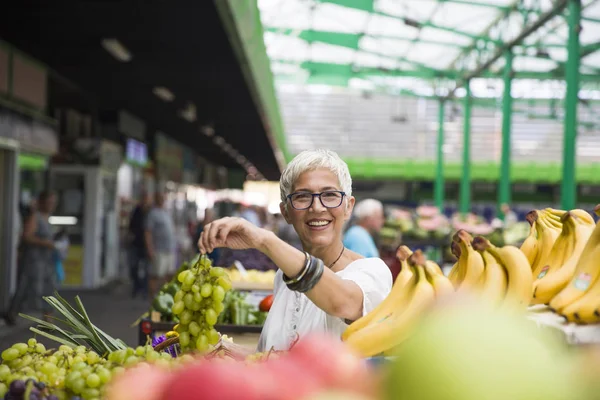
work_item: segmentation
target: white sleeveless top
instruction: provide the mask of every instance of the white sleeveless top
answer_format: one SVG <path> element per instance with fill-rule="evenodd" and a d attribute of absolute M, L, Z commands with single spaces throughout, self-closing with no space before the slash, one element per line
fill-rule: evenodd
<path fill-rule="evenodd" d="M 283 272 L 279 269 L 275 275 L 274 288 L 274 300 L 263 328 L 258 347 L 259 352 L 267 351 L 273 348 L 277 350 L 288 350 L 292 342 L 299 336 L 314 332 L 328 332 L 339 339 L 348 325 L 340 318 L 329 315 L 319 308 L 302 293 L 289 290 L 283 280 Z M 392 288 L 392 276 L 389 268 L 380 258 L 366 258 L 355 261 L 336 273 L 340 278 L 353 281 L 360 287 L 363 293 L 363 315 L 368 313 L 387 297 Z"/>

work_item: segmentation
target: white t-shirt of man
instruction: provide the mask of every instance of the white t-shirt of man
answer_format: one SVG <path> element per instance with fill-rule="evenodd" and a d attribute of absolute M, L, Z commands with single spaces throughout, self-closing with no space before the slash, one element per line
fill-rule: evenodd
<path fill-rule="evenodd" d="M 338 339 L 348 326 L 343 319 L 329 315 L 319 308 L 304 294 L 290 290 L 283 281 L 283 272 L 279 269 L 275 275 L 274 290 L 274 300 L 264 325 L 257 349 L 260 352 L 267 351 L 273 348 L 277 350 L 287 350 L 297 337 L 301 337 L 309 333 L 329 333 Z M 353 281 L 360 287 L 363 293 L 363 316 L 372 310 L 387 297 L 392 287 L 392 276 L 389 268 L 380 258 L 365 258 L 354 261 L 341 271 L 335 272 L 340 278 Z"/>

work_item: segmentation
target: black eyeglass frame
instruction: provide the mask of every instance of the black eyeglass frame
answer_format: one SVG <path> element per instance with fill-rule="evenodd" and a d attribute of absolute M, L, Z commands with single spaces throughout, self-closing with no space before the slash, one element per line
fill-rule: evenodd
<path fill-rule="evenodd" d="M 346 195 L 345 191 L 337 191 L 330 190 L 318 193 L 298 192 L 292 193 L 286 196 L 290 203 L 292 207 L 296 210 L 307 210 L 313 205 L 315 197 L 318 197 L 320 202 L 323 207 L 330 209 L 337 208 L 341 206 Z M 299 208 L 295 207 L 291 197 L 298 194 L 303 194 L 311 196 L 311 201 L 307 207 L 303 208 Z M 327 193 L 336 193 L 341 194 L 340 203 L 336 206 L 327 206 L 324 204 L 321 196 Z"/>

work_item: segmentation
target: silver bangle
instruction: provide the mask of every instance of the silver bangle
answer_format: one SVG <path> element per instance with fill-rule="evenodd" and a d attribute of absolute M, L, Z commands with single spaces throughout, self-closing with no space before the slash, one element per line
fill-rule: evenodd
<path fill-rule="evenodd" d="M 305 256 L 305 263 L 303 268 L 299 274 L 295 277 L 290 279 L 284 273 L 283 278 L 283 282 L 287 285 L 293 284 L 298 282 L 303 278 L 307 271 L 310 263 L 310 255 L 306 252 L 304 252 Z"/>

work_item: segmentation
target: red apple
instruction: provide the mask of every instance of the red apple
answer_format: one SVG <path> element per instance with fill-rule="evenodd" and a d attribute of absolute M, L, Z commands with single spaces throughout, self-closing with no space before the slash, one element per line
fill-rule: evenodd
<path fill-rule="evenodd" d="M 301 364 L 308 370 L 323 380 L 326 388 L 337 388 L 352 391 L 370 396 L 375 392 L 375 379 L 365 360 L 350 350 L 344 343 L 329 336 L 312 334 L 304 337 L 290 350 L 290 356 Z"/>
<path fill-rule="evenodd" d="M 242 363 L 216 363 L 208 361 L 203 361 L 187 365 L 184 369 L 177 372 L 166 387 L 162 394 L 161 400 L 175 399 L 180 400 L 265 400 L 261 392 L 251 380 L 253 376 L 249 372 L 247 367 Z"/>
<path fill-rule="evenodd" d="M 157 367 L 143 363 L 126 371 L 121 375 L 115 377 L 107 387 L 106 396 L 106 400 L 161 400 L 161 394 L 171 378 L 171 374 Z"/>
<path fill-rule="evenodd" d="M 264 375 L 264 379 L 270 380 L 269 385 L 272 393 L 267 399 L 274 400 L 295 400 L 307 395 L 319 392 L 324 386 L 325 382 L 319 375 L 305 365 L 292 357 L 288 353 L 276 359 L 270 359 L 259 366 L 261 371 Z"/>

